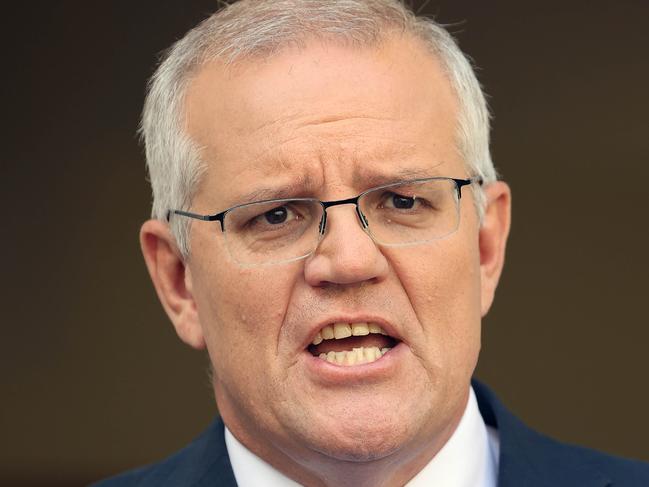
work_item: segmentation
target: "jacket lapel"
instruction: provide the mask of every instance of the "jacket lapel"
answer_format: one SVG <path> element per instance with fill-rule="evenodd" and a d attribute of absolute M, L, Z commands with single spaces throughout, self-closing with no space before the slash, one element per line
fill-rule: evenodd
<path fill-rule="evenodd" d="M 592 458 L 588 450 L 561 444 L 530 429 L 504 407 L 487 387 L 475 380 L 472 383 L 483 419 L 487 425 L 497 428 L 500 442 L 499 472 L 498 487 L 573 487 L 578 486 L 603 487 L 612 486 L 611 480 L 601 474 L 595 466 L 590 463 Z"/>
<path fill-rule="evenodd" d="M 208 429 L 187 448 L 192 450 L 185 457 L 186 461 L 178 477 L 184 479 L 176 484 L 172 482 L 167 485 L 184 485 L 194 487 L 237 487 L 224 439 L 224 424 L 218 416 Z"/>

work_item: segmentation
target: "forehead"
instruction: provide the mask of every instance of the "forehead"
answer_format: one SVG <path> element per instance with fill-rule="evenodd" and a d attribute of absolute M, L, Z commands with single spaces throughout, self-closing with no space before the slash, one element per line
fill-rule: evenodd
<path fill-rule="evenodd" d="M 303 191 L 312 193 L 325 187 L 344 186 L 361 190 L 374 185 L 411 176 L 434 175 L 439 171 L 456 174 L 462 167 L 455 142 L 457 114 L 456 98 L 439 61 L 413 39 L 389 39 L 374 47 L 348 47 L 313 42 L 299 49 L 290 49 L 269 59 L 252 59 L 228 68 L 215 61 L 203 67 L 190 84 L 186 99 L 187 129 L 191 138 L 201 147 L 207 170 L 196 197 L 205 197 L 212 204 L 240 203 L 241 191 L 248 192 L 270 186 L 302 187 Z"/>

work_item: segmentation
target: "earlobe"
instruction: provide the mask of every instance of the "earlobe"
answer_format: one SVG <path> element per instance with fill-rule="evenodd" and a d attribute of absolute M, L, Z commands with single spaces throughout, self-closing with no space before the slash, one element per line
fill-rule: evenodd
<path fill-rule="evenodd" d="M 175 240 L 167 224 L 158 220 L 148 220 L 143 225 L 140 232 L 140 242 L 146 265 L 161 303 L 172 322 L 179 337 L 190 346 L 197 349 L 205 348 L 204 338 L 191 287 L 191 278 L 185 262 L 175 244 Z"/>
<path fill-rule="evenodd" d="M 510 228 L 511 212 L 511 192 L 509 186 L 501 180 L 488 185 L 484 188 L 487 203 L 483 221 L 479 234 L 481 281 L 481 310 L 482 316 L 486 315 L 491 306 L 504 264 L 506 244 Z"/>

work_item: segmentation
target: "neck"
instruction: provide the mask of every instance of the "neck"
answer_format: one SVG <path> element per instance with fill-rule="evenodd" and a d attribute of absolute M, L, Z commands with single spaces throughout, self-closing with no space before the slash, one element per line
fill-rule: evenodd
<path fill-rule="evenodd" d="M 389 487 L 403 486 L 428 464 L 446 444 L 455 431 L 465 411 L 468 398 L 468 393 L 463 408 L 459 409 L 445 428 L 436 434 L 397 449 L 380 458 L 344 459 L 313 450 L 281 438 L 272 443 L 255 441 L 255 438 L 268 437 L 264 432 L 256 432 L 253 436 L 246 432 L 255 430 L 247 427 L 242 421 L 240 413 L 236 414 L 227 407 L 220 407 L 220 412 L 231 433 L 249 450 L 277 470 L 305 487 L 345 487 L 349 486 L 360 487 L 370 486 Z"/>

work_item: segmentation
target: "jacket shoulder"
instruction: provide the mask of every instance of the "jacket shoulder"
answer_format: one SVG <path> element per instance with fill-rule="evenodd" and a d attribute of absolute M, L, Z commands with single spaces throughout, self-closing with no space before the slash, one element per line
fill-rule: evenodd
<path fill-rule="evenodd" d="M 609 483 L 603 482 L 602 485 L 609 485 L 613 487 L 628 487 L 649 486 L 649 463 L 643 461 L 624 458 L 604 453 L 587 448 L 561 443 L 539 434 L 546 445 L 546 452 L 554 452 L 550 454 L 556 462 L 561 462 L 565 465 L 571 465 L 577 470 L 598 472 L 600 476 Z"/>
<path fill-rule="evenodd" d="M 90 487 L 169 487 L 182 485 L 199 487 L 209 485 L 236 486 L 224 439 L 224 425 L 218 417 L 212 425 L 191 443 L 178 452 L 159 462 L 138 468 L 95 483 Z"/>
<path fill-rule="evenodd" d="M 562 443 L 530 429 L 504 407 L 492 392 L 483 384 L 473 380 L 473 387 L 476 393 L 481 414 L 486 424 L 494 427 L 498 430 L 500 445 L 499 470 L 499 487 L 532 486 L 558 486 L 627 487 L 649 486 L 649 463 L 612 456 L 587 448 Z"/>

